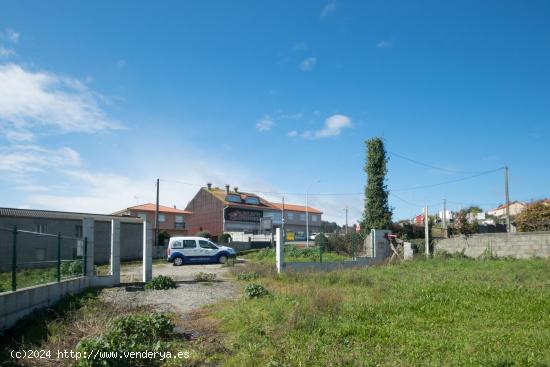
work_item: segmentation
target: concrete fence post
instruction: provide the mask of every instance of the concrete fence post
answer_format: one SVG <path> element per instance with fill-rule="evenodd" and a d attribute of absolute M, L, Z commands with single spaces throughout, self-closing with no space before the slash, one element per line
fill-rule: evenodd
<path fill-rule="evenodd" d="M 121 224 L 119 219 L 113 219 L 111 222 L 111 246 L 110 269 L 110 273 L 113 278 L 114 284 L 120 284 L 120 228 Z"/>
<path fill-rule="evenodd" d="M 146 221 L 143 221 L 143 282 L 149 282 L 152 278 L 152 231 L 150 223 Z"/>
<path fill-rule="evenodd" d="M 85 258 L 86 266 L 85 265 L 86 271 L 86 276 L 92 277 L 95 271 L 94 266 L 94 218 L 83 218 L 83 237 L 87 239 L 86 254 Z"/>
<path fill-rule="evenodd" d="M 277 271 L 279 274 L 283 272 L 284 266 L 284 245 L 283 232 L 280 228 L 276 228 L 276 263 Z"/>

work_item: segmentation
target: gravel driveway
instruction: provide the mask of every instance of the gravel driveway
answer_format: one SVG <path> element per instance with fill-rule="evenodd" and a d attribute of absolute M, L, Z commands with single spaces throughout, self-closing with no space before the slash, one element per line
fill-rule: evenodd
<path fill-rule="evenodd" d="M 177 288 L 169 290 L 158 291 L 154 290 L 143 290 L 138 286 L 127 284 L 141 281 L 141 265 L 135 265 L 123 266 L 121 270 L 121 282 L 127 285 L 105 289 L 101 292 L 101 298 L 106 302 L 125 305 L 129 307 L 152 306 L 158 311 L 169 312 L 175 312 L 183 316 L 194 309 L 226 299 L 234 298 L 241 294 L 242 288 L 239 284 L 233 282 L 228 273 L 228 268 L 224 268 L 218 264 L 196 265 L 186 265 L 177 267 L 167 264 L 153 264 L 153 276 L 164 275 L 172 277 L 177 283 Z M 194 275 L 200 272 L 213 273 L 217 275 L 216 281 L 208 283 L 194 281 Z"/>

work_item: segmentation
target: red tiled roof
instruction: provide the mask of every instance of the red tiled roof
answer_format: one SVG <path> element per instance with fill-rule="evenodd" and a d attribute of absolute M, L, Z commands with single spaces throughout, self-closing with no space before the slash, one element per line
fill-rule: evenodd
<path fill-rule="evenodd" d="M 192 214 L 192 212 L 181 209 L 179 209 L 162 205 L 159 205 L 159 212 L 165 213 L 182 214 Z M 127 208 L 127 210 L 147 211 L 152 212 L 156 211 L 156 204 L 149 203 L 131 207 Z"/>
<path fill-rule="evenodd" d="M 306 212 L 306 206 L 285 203 L 284 206 L 284 210 L 302 212 Z M 310 213 L 318 214 L 322 214 L 322 212 L 318 209 L 307 206 L 307 212 Z M 283 209 L 283 204 L 281 203 L 275 203 L 271 202 L 272 205 L 278 209 L 281 210 Z"/>

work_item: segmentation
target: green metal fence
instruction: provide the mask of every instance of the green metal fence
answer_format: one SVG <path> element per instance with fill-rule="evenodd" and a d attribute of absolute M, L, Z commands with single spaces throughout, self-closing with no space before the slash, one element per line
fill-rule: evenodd
<path fill-rule="evenodd" d="M 74 237 L 65 235 L 37 232 L 19 229 L 14 225 L 13 228 L 0 227 L 0 292 L 11 291 L 31 286 L 82 276 L 86 273 L 86 264 L 85 260 L 87 253 L 87 238 Z"/>
<path fill-rule="evenodd" d="M 358 249 L 362 248 L 362 244 L 363 238 L 358 234 L 349 232 L 349 234 L 328 234 L 320 233 L 313 243 L 309 248 L 304 247 L 304 243 L 291 243 L 285 242 L 284 247 L 284 251 L 285 261 L 298 262 L 342 262 L 357 261 L 358 253 Z"/>

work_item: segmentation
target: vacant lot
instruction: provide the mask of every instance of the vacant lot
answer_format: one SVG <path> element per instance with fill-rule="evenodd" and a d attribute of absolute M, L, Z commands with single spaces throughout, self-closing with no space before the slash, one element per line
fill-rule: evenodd
<path fill-rule="evenodd" d="M 484 261 L 453 259 L 448 260 L 415 261 L 399 265 L 317 274 L 290 274 L 278 277 L 258 266 L 251 270 L 263 276 L 253 281 L 264 285 L 271 291 L 271 296 L 254 300 L 243 299 L 224 305 L 211 314 L 218 321 L 227 347 L 225 366 L 380 366 L 427 366 L 546 366 L 550 365 L 550 260 L 488 260 Z"/>

